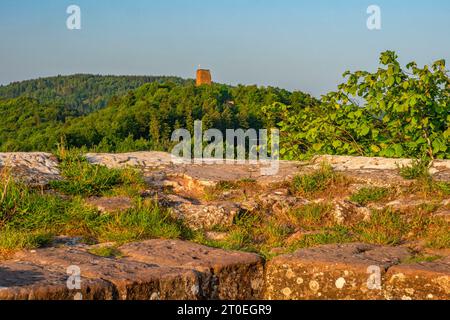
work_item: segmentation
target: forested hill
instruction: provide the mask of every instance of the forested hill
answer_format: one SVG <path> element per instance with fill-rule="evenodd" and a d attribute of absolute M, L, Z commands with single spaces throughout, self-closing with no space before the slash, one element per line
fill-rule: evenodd
<path fill-rule="evenodd" d="M 86 147 L 92 150 L 108 152 L 120 152 L 142 150 L 170 150 L 172 144 L 170 138 L 174 129 L 185 128 L 192 132 L 195 120 L 203 120 L 203 129 L 216 128 L 223 131 L 229 128 L 257 129 L 277 127 L 280 131 L 280 154 L 283 159 L 299 159 L 319 154 L 328 154 L 435 159 L 450 159 L 450 79 L 445 60 L 439 60 L 428 66 L 419 67 L 414 61 L 402 67 L 395 52 L 387 51 L 380 54 L 380 66 L 374 73 L 362 70 L 344 73 L 344 82 L 337 86 L 337 90 L 323 95 L 319 101 L 307 94 L 298 91 L 294 92 L 272 87 L 212 85 L 196 87 L 194 81 L 163 77 L 122 77 L 78 75 L 26 81 L 0 88 L 0 151 L 52 151 L 63 138 L 68 147 Z"/>
<path fill-rule="evenodd" d="M 135 89 L 146 83 L 153 82 L 164 82 L 169 81 L 181 84 L 187 81 L 177 77 L 155 76 L 109 76 L 82 74 L 75 75 L 50 77 L 11 83 L 5 86 L 0 86 L 0 99 L 24 97 L 36 99 L 41 104 L 56 104 L 79 115 L 87 114 L 105 107 L 108 101 L 115 95 L 119 96 L 124 94 L 131 90 Z"/>
<path fill-rule="evenodd" d="M 162 78 L 149 77 L 143 78 L 124 78 L 116 77 L 90 78 L 90 76 L 75 76 L 65 81 L 69 84 L 68 95 L 58 95 L 65 90 L 58 86 L 58 78 L 44 79 L 16 84 L 9 88 L 9 92 L 14 92 L 13 87 L 18 88 L 12 96 L 24 92 L 21 96 L 11 99 L 0 99 L 0 151 L 52 151 L 63 137 L 68 147 L 86 147 L 100 151 L 167 150 L 171 147 L 170 137 L 173 130 L 177 128 L 193 129 L 193 121 L 203 120 L 204 130 L 211 128 L 225 129 L 230 128 L 261 128 L 274 124 L 278 119 L 269 119 L 262 114 L 263 106 L 279 103 L 291 105 L 295 109 L 316 104 L 316 100 L 309 95 L 299 92 L 290 92 L 282 89 L 251 86 L 240 86 L 234 87 L 218 84 L 196 87 L 193 81 L 174 78 L 162 83 Z M 157 79 L 128 92 L 125 88 L 146 80 Z M 79 114 L 77 107 L 81 97 L 86 97 L 83 103 L 85 113 Z M 77 78 L 81 86 L 74 85 Z M 99 109 L 91 113 L 85 110 Z M 8 86 L 1 89 L 8 91 Z M 72 104 L 65 102 L 70 99 Z M 106 102 L 105 108 L 100 107 Z"/>

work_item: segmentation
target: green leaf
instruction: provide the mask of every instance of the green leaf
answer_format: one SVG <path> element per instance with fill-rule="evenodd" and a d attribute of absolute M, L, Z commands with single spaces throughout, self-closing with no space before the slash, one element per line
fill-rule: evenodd
<path fill-rule="evenodd" d="M 370 128 L 366 125 L 364 125 L 361 127 L 360 134 L 361 136 L 365 136 L 370 132 Z"/>

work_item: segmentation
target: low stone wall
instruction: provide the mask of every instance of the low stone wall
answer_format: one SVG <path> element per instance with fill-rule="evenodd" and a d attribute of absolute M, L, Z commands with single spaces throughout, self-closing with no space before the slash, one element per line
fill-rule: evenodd
<path fill-rule="evenodd" d="M 0 262 L 0 299 L 44 299 L 71 300 L 78 296 L 86 300 L 109 300 L 114 299 L 127 300 L 186 299 L 190 300 L 213 299 L 239 300 L 268 299 L 284 300 L 351 299 L 369 300 L 376 299 L 450 299 L 450 264 L 448 258 L 433 262 L 409 264 L 400 263 L 411 255 L 405 248 L 384 247 L 357 243 L 345 245 L 332 245 L 300 250 L 292 254 L 279 256 L 265 264 L 262 258 L 254 254 L 210 248 L 193 243 L 175 240 L 150 240 L 125 245 L 119 248 L 124 258 L 107 258 L 91 255 L 86 246 L 51 248 L 18 253 L 13 260 Z M 67 269 L 76 265 L 80 272 L 81 288 L 72 290 L 67 287 Z"/>

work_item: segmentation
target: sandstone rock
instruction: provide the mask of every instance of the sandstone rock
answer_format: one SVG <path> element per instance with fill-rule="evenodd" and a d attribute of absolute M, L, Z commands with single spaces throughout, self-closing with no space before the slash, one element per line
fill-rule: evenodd
<path fill-rule="evenodd" d="M 222 241 L 226 239 L 228 235 L 228 233 L 226 232 L 220 232 L 208 231 L 205 233 L 205 237 L 210 240 L 217 241 Z"/>
<path fill-rule="evenodd" d="M 285 188 L 273 191 L 267 192 L 257 196 L 259 202 L 262 207 L 269 210 L 272 213 L 285 213 L 289 211 L 309 203 L 308 199 L 299 198 L 294 196 L 290 196 Z"/>
<path fill-rule="evenodd" d="M 434 160 L 430 169 L 430 174 L 432 174 L 434 179 L 436 180 L 443 181 L 449 181 L 450 179 L 450 160 Z"/>
<path fill-rule="evenodd" d="M 0 170 L 3 168 L 9 168 L 13 176 L 23 182 L 29 185 L 43 187 L 47 186 L 50 181 L 62 179 L 58 168 L 58 161 L 52 154 L 38 152 L 32 153 L 24 153 L 20 152 L 18 153 L 0 153 Z"/>
<path fill-rule="evenodd" d="M 387 297 L 391 299 L 404 300 L 450 300 L 450 260 L 448 257 L 446 260 L 400 265 L 391 267 L 386 274 L 386 285 Z"/>
<path fill-rule="evenodd" d="M 241 208 L 246 211 L 251 212 L 253 212 L 259 209 L 260 207 L 257 201 L 250 199 L 248 200 L 246 200 L 240 203 Z"/>
<path fill-rule="evenodd" d="M 86 154 L 86 157 L 89 162 L 93 164 L 102 165 L 106 166 L 110 168 L 116 168 L 135 167 L 160 168 L 171 165 L 172 161 L 172 157 L 169 153 L 161 152 L 134 152 L 130 153 L 113 154 L 99 153 L 98 154 L 90 153 Z"/>
<path fill-rule="evenodd" d="M 210 229 L 216 226 L 228 227 L 232 225 L 235 217 L 241 210 L 238 204 L 229 201 L 215 202 L 205 204 L 194 201 L 175 195 L 168 195 L 160 194 L 158 201 L 164 206 L 171 208 L 177 218 L 183 221 L 188 226 L 193 229 Z"/>
<path fill-rule="evenodd" d="M 52 270 L 52 268 L 44 268 L 41 266 L 26 262 L 10 262 L 5 262 L 0 265 L 0 300 L 74 300 L 80 293 L 83 300 L 109 300 L 113 298 L 114 289 L 111 284 L 100 279 L 88 279 L 84 277 L 81 278 L 81 290 L 72 289 L 68 289 L 67 282 L 69 276 L 67 273 L 63 273 L 57 270 Z"/>
<path fill-rule="evenodd" d="M 200 281 L 198 273 L 186 268 L 175 268 L 118 259 L 98 257 L 78 249 L 68 248 L 50 248 L 38 250 L 34 252 L 24 252 L 16 254 L 16 259 L 42 266 L 46 269 L 53 269 L 61 273 L 65 273 L 68 267 L 72 265 L 80 267 L 81 272 L 81 276 L 93 279 L 102 279 L 112 284 L 115 288 L 114 295 L 114 299 L 133 300 L 164 299 L 176 300 L 177 299 L 185 299 L 194 300 L 202 298 L 202 292 L 197 288 L 200 288 Z"/>
<path fill-rule="evenodd" d="M 336 223 L 341 224 L 347 224 L 356 223 L 362 221 L 366 221 L 370 220 L 371 213 L 369 208 L 359 206 L 349 201 L 344 200 L 342 201 L 338 201 L 334 204 L 333 217 Z"/>
<path fill-rule="evenodd" d="M 150 240 L 142 242 L 127 244 L 119 248 L 123 253 L 133 260 L 149 264 L 156 264 L 163 266 L 192 269 L 196 270 L 202 274 L 202 285 L 203 291 L 208 298 L 213 299 L 260 299 L 263 288 L 263 263 L 262 258 L 255 254 L 223 250 L 210 248 L 196 244 L 177 240 Z"/>
<path fill-rule="evenodd" d="M 92 197 L 86 200 L 86 204 L 95 208 L 102 213 L 109 213 L 125 211 L 132 208 L 133 206 L 132 200 L 128 197 L 119 196 L 115 197 Z"/>
<path fill-rule="evenodd" d="M 448 222 L 450 222 L 450 208 L 442 208 L 438 210 L 433 214 L 435 216 L 433 217 L 441 218 Z"/>
<path fill-rule="evenodd" d="M 406 166 L 411 165 L 412 161 L 411 159 L 393 159 L 389 158 L 369 157 L 347 156 L 336 156 L 324 155 L 322 156 L 318 156 L 313 159 L 312 163 L 319 164 L 325 162 L 331 165 L 334 169 L 338 171 L 379 170 L 397 170 L 399 166 Z"/>
<path fill-rule="evenodd" d="M 387 268 L 398 263 L 409 254 L 407 249 L 360 244 L 328 245 L 315 248 L 299 250 L 293 254 L 279 256 L 268 262 L 266 269 L 266 288 L 265 299 L 302 299 L 384 299 L 384 291 L 370 284 L 375 280 L 371 274 L 372 270 L 379 271 L 381 280 Z"/>
<path fill-rule="evenodd" d="M 388 187 L 402 185 L 410 185 L 413 181 L 406 180 L 401 177 L 398 172 L 398 166 L 404 166 L 412 164 L 412 160 L 408 159 L 394 159 L 371 157 L 336 156 L 331 156 L 325 155 L 316 157 L 312 160 L 312 164 L 310 167 L 317 169 L 323 162 L 330 164 L 333 169 L 344 174 L 349 177 L 353 178 L 362 182 L 366 185 L 369 185 L 383 187 Z"/>
<path fill-rule="evenodd" d="M 293 177 L 298 172 L 301 162 L 281 161 L 279 164 L 279 170 L 274 175 L 268 176 L 264 175 L 262 169 L 269 166 L 264 160 L 252 165 L 248 162 L 241 163 L 237 161 L 230 163 L 211 161 L 205 158 L 203 164 L 198 164 L 181 159 L 174 161 L 171 154 L 162 152 L 132 152 L 134 153 L 112 154 L 100 153 L 102 154 L 88 153 L 86 156 L 89 162 L 93 164 L 104 165 L 111 168 L 137 167 L 143 169 L 147 177 L 160 185 L 165 183 L 168 185 L 179 185 L 187 189 L 194 188 L 202 188 L 208 186 L 213 186 L 222 181 L 236 181 L 244 179 L 254 179 L 258 182 L 268 184 L 276 182 L 281 182 Z M 164 170 L 164 175 L 158 175 L 158 170 Z"/>

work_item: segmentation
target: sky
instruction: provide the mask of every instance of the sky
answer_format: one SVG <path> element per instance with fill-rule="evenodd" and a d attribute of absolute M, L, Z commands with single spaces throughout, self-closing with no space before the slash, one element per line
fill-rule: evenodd
<path fill-rule="evenodd" d="M 414 60 L 423 65 L 443 58 L 450 62 L 450 1 L 446 0 L 254 0 L 46 0 L 0 0 L 0 84 L 46 76 L 78 73 L 144 75 L 173 75 L 192 79 L 198 66 L 211 69 L 214 81 L 229 84 L 253 84 L 305 91 L 318 96 L 336 88 L 343 81 L 342 74 L 347 70 L 376 70 L 380 53 L 385 50 L 395 50 L 404 64 Z M 66 12 L 68 5 L 78 5 L 81 10 L 81 30 L 69 30 L 65 23 L 69 16 Z M 371 5 L 378 5 L 381 10 L 381 30 L 368 30 L 366 23 L 369 16 L 366 9 Z"/>

